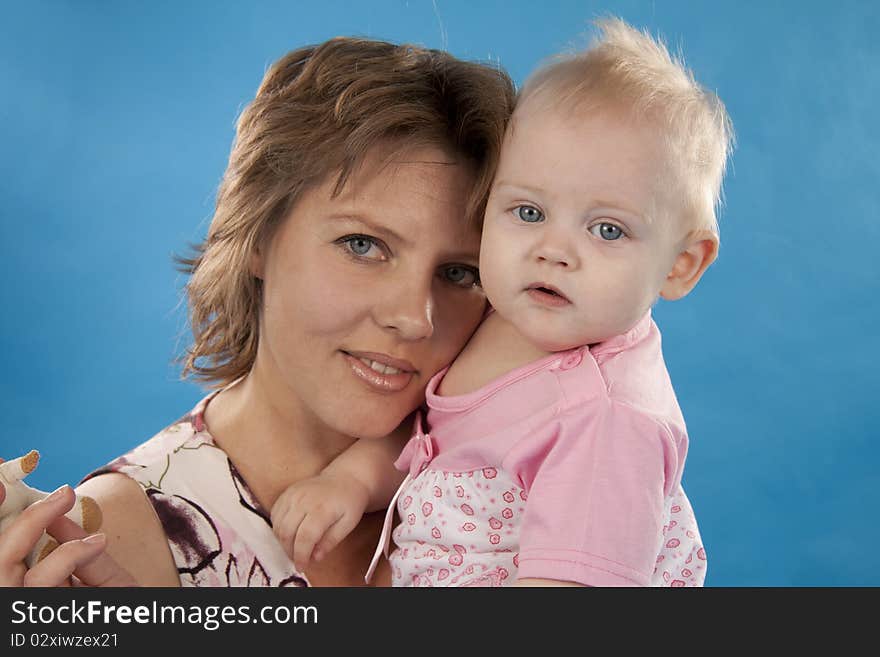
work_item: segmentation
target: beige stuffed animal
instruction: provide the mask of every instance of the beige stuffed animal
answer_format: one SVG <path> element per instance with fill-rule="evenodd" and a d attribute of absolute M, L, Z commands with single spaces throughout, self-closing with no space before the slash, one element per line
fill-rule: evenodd
<path fill-rule="evenodd" d="M 5 488 L 6 498 L 0 506 L 0 533 L 4 530 L 20 512 L 33 503 L 46 497 L 50 494 L 28 486 L 22 480 L 37 467 L 40 455 L 35 449 L 27 454 L 16 459 L 0 463 L 0 480 Z M 100 508 L 93 498 L 78 495 L 74 507 L 65 515 L 89 533 L 97 531 L 103 519 Z M 26 559 L 26 564 L 30 567 L 42 560 L 58 546 L 57 541 L 44 532 Z"/>

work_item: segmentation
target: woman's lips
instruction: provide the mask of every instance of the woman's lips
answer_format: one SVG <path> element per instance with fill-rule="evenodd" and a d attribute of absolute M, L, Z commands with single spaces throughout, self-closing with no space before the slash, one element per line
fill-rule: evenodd
<path fill-rule="evenodd" d="M 416 373 L 414 366 L 407 361 L 372 352 L 354 352 L 342 351 L 345 358 L 353 373 L 361 380 L 376 390 L 384 392 L 398 392 L 406 388 Z"/>

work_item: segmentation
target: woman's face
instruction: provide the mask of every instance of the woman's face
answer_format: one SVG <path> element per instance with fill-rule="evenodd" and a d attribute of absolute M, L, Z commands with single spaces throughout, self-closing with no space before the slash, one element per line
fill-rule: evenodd
<path fill-rule="evenodd" d="M 400 153 L 383 168 L 379 151 L 366 159 L 336 198 L 331 197 L 335 177 L 302 194 L 292 211 L 273 236 L 265 250 L 255 260 L 254 270 L 264 284 L 259 348 L 254 373 L 271 386 L 273 402 L 283 404 L 310 430 L 328 429 L 353 437 L 384 437 L 422 402 L 424 389 L 429 378 L 456 356 L 477 326 L 484 311 L 485 297 L 476 282 L 480 234 L 465 218 L 465 199 L 471 178 L 470 169 L 439 148 L 425 147 Z"/>

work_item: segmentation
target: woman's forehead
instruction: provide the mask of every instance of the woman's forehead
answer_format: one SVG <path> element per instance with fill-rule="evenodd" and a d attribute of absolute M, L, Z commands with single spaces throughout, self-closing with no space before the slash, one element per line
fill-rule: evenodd
<path fill-rule="evenodd" d="M 385 150 L 374 149 L 354 169 L 339 190 L 334 183 L 329 195 L 335 203 L 342 205 L 372 203 L 395 205 L 400 203 L 415 202 L 422 204 L 442 204 L 455 206 L 466 203 L 473 181 L 472 169 L 461 157 L 457 158 L 444 150 L 432 145 L 389 152 Z"/>
<path fill-rule="evenodd" d="M 375 232 L 388 234 L 400 243 L 411 243 L 429 237 L 449 243 L 471 244 L 479 235 L 479 228 L 466 218 L 466 204 L 474 182 L 472 169 L 437 147 L 425 147 L 392 154 L 372 153 L 352 173 L 337 194 L 335 177 L 331 176 L 317 187 L 303 193 L 293 212 L 305 221 L 312 222 L 321 217 L 321 224 L 344 223 L 358 223 Z"/>

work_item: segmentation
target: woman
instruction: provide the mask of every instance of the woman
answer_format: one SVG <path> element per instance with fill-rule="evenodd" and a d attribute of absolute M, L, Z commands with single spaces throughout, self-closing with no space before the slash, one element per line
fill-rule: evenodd
<path fill-rule="evenodd" d="M 72 570 L 87 584 L 192 585 L 353 585 L 361 582 L 378 535 L 382 514 L 367 515 L 350 537 L 306 573 L 297 572 L 272 534 L 268 513 L 279 494 L 292 483 L 315 474 L 355 441 L 408 432 L 407 416 L 422 402 L 426 381 L 458 353 L 480 321 L 486 303 L 478 285 L 479 222 L 515 93 L 507 75 L 494 68 L 460 61 L 443 52 L 361 39 L 340 38 L 289 53 L 269 69 L 251 105 L 243 112 L 209 233 L 193 259 L 183 261 L 192 275 L 188 288 L 194 342 L 184 368 L 217 388 L 195 410 L 140 447 L 86 478 L 77 490 L 98 500 L 104 513 L 103 534 L 86 542 L 60 517 L 74 496 L 63 487 L 54 498 L 32 505 L 0 538 L 0 585 L 48 585 L 66 582 Z M 46 526 L 67 542 L 28 572 L 21 560 Z"/>

